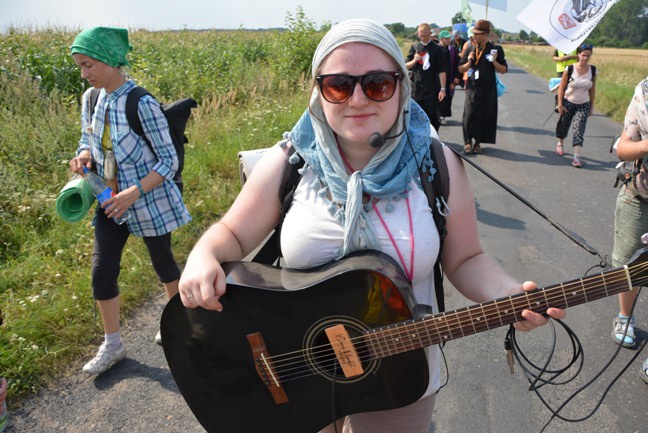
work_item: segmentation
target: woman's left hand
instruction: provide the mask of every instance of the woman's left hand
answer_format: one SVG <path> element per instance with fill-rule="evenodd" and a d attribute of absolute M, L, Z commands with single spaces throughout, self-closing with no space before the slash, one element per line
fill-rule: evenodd
<path fill-rule="evenodd" d="M 521 313 L 525 321 L 515 322 L 514 327 L 520 331 L 529 331 L 535 329 L 536 327 L 545 325 L 549 320 L 542 314 L 534 312 L 530 309 L 526 309 Z M 551 307 L 547 311 L 547 315 L 556 319 L 563 319 L 565 316 L 565 312 L 563 309 Z M 523 291 L 531 291 L 537 288 L 535 282 L 527 281 L 522 284 Z"/>
<path fill-rule="evenodd" d="M 104 202 L 102 206 L 105 210 L 106 215 L 110 218 L 118 218 L 122 216 L 128 208 L 132 206 L 136 202 L 139 197 L 139 191 L 137 186 L 132 186 L 120 192 Z"/>

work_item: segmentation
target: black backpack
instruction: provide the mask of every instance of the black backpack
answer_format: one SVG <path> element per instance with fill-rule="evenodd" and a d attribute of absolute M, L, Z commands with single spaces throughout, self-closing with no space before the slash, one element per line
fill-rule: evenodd
<path fill-rule="evenodd" d="M 447 215 L 447 202 L 449 194 L 449 176 L 442 143 L 433 137 L 430 146 L 430 152 L 436 172 L 431 182 L 428 180 L 429 172 L 423 172 L 419 167 L 419 173 L 423 188 L 428 200 L 440 238 L 440 249 L 434 268 L 435 293 L 439 312 L 445 311 L 445 307 L 443 287 L 443 272 L 441 268 L 441 251 L 444 239 L 447 233 L 445 225 L 445 215 Z M 281 209 L 281 218 L 279 223 L 272 234 L 266 241 L 251 261 L 261 263 L 278 265 L 281 257 L 280 236 L 284 219 L 292 204 L 293 196 L 301 177 L 298 171 L 305 164 L 301 158 L 297 164 L 290 164 L 287 159 L 283 169 L 279 193 L 279 199 L 282 204 Z M 288 152 L 290 157 L 296 150 L 292 146 Z"/>
<path fill-rule="evenodd" d="M 194 99 L 188 98 L 184 98 L 173 102 L 169 104 L 160 104 L 163 113 L 168 122 L 170 135 L 178 157 L 179 164 L 173 179 L 182 194 L 183 189 L 182 172 L 184 167 L 185 151 L 185 144 L 189 142 L 185 134 L 186 125 L 191 114 L 191 109 L 197 107 L 197 103 Z M 153 151 L 153 148 L 150 141 L 144 132 L 141 121 L 138 114 L 138 107 L 140 99 L 145 95 L 149 95 L 153 97 L 147 90 L 141 87 L 135 87 L 128 94 L 126 104 L 126 114 L 129 126 L 136 134 L 143 138 Z M 89 98 L 89 117 L 92 118 L 100 91 L 100 89 L 92 88 Z"/>

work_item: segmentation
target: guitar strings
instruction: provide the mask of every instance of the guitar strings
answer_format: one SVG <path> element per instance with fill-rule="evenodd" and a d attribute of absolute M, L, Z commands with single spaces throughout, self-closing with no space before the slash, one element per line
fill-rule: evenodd
<path fill-rule="evenodd" d="M 570 306 L 567 297 L 567 293 L 572 294 L 572 302 L 582 300 L 575 305 L 588 302 L 587 295 L 600 299 L 620 292 L 609 293 L 618 283 L 624 289 L 629 284 L 625 268 L 618 268 L 608 272 L 528 292 L 453 311 L 419 319 L 413 319 L 373 330 L 369 333 L 364 333 L 357 337 L 353 337 L 350 341 L 357 346 L 362 342 L 363 350 L 358 350 L 358 358 L 362 361 L 367 361 L 404 352 L 422 347 L 473 334 L 503 326 L 503 320 L 510 319 L 514 322 L 522 319 L 520 315 L 523 309 L 533 309 L 539 306 L 548 307 L 555 301 L 559 305 L 566 304 L 565 308 Z M 315 374 L 304 361 L 306 357 L 313 359 L 320 368 L 329 369 L 339 362 L 329 343 L 313 347 L 268 357 L 274 372 L 280 375 L 282 380 L 290 380 Z M 511 314 L 507 311 L 503 317 L 498 306 L 507 302 L 511 303 L 511 311 L 520 310 L 518 314 Z M 640 273 L 648 268 L 648 264 L 642 264 L 628 267 L 629 271 Z M 587 290 L 586 284 L 602 280 L 602 287 Z M 477 316 L 477 322 L 484 320 L 486 327 L 476 324 L 472 313 L 477 310 L 482 310 Z M 494 319 L 499 319 L 500 324 L 490 328 L 487 323 Z M 534 307 L 530 297 L 538 298 Z M 445 322 L 440 327 L 432 322 Z M 382 350 L 378 352 L 374 343 Z M 581 292 L 580 297 L 574 298 Z M 403 340 L 410 342 L 403 344 Z"/>
<path fill-rule="evenodd" d="M 331 354 L 332 352 L 329 344 L 316 346 L 312 349 L 307 351 L 302 350 L 275 356 L 270 358 L 274 364 L 277 372 L 285 376 L 288 371 L 295 370 L 291 368 L 280 370 L 277 365 L 289 366 L 291 365 L 299 367 L 304 365 L 304 352 L 309 352 L 312 358 L 316 358 L 324 353 Z M 395 335 L 399 338 L 408 334 L 412 326 L 418 327 L 421 321 L 415 321 L 411 320 L 402 323 L 392 329 L 384 329 L 378 328 L 380 332 L 390 331 L 389 340 L 384 334 L 381 343 L 385 343 L 390 347 L 388 355 L 404 352 L 412 348 L 419 348 L 420 344 L 412 344 L 408 346 L 404 346 L 393 338 Z M 571 285 L 575 287 L 582 286 L 587 282 L 593 280 L 597 280 L 601 278 L 601 274 L 595 276 L 544 289 L 548 290 L 562 286 L 567 288 Z M 443 314 L 440 319 L 456 319 L 459 313 L 470 313 L 470 308 L 474 310 L 481 307 L 479 305 L 453 312 Z M 336 356 L 333 354 L 327 358 L 322 358 L 318 364 L 324 368 L 338 362 Z M 376 356 L 369 348 L 363 352 L 359 352 L 360 360 L 374 359 Z M 445 320 L 449 323 L 444 327 L 449 329 L 453 326 L 461 325 L 458 327 L 462 334 L 461 336 L 465 335 L 463 331 L 464 326 L 461 320 L 452 322 L 452 320 Z M 526 296 L 522 296 L 518 299 L 512 299 L 518 302 L 517 308 L 529 308 L 529 302 L 523 300 Z M 627 281 L 624 275 L 623 278 L 615 279 L 610 279 L 606 282 L 611 285 L 620 282 L 624 282 L 624 288 Z M 625 269 L 621 268 L 604 274 L 604 277 L 620 272 L 625 275 Z M 353 339 L 356 343 L 361 340 L 365 340 L 368 334 L 364 334 Z M 548 297 L 549 303 L 553 300 L 557 300 L 565 296 L 561 294 L 552 297 Z M 467 321 L 472 325 L 474 332 L 469 332 L 468 336 L 478 332 L 473 322 Z M 538 291 L 526 293 L 521 293 L 521 295 L 539 295 Z M 431 318 L 425 318 L 422 322 L 426 325 Z M 497 310 L 491 317 L 501 316 Z M 606 296 L 610 296 L 605 289 L 599 291 L 601 294 L 606 291 Z M 452 333 L 445 337 L 456 338 Z M 293 357 L 293 363 L 291 363 L 290 355 L 298 355 Z M 287 357 L 284 361 L 280 361 L 282 357 Z M 486 307 L 492 307 L 497 305 L 493 304 Z M 482 332 L 490 328 L 483 328 Z M 439 335 L 439 329 L 437 326 L 437 332 Z M 503 300 L 510 300 L 507 297 Z M 593 290 L 589 293 L 595 293 Z M 397 331 L 396 335 L 393 331 Z M 436 318 L 439 316 L 432 316 Z"/>
<path fill-rule="evenodd" d="M 405 346 L 393 339 L 396 335 L 398 340 L 402 336 L 407 336 L 407 331 L 409 331 L 412 326 L 418 327 L 422 324 L 416 321 L 411 320 L 409 321 L 403 322 L 396 328 L 385 330 L 391 333 L 389 338 L 383 336 L 383 342 L 392 347 L 388 355 L 404 352 L 422 346 L 419 344 L 412 344 Z M 290 361 L 283 363 L 284 367 L 283 371 L 276 371 L 281 374 L 284 379 L 289 378 L 295 378 L 291 376 L 288 376 L 288 372 L 304 366 L 304 357 L 303 355 L 304 351 L 295 351 L 299 355 L 292 359 L 296 360 L 291 364 L 295 367 L 286 369 L 285 367 L 291 365 Z M 309 351 L 314 359 L 315 358 L 323 353 L 332 354 L 329 344 L 326 345 L 318 346 Z M 321 368 L 326 368 L 337 363 L 337 359 L 334 353 L 333 355 L 326 358 L 322 358 L 318 364 Z M 569 287 L 570 285 L 579 286 L 583 286 L 584 291 L 584 283 L 592 280 L 599 279 L 602 275 L 597 275 L 587 279 L 577 280 L 566 284 L 562 284 L 563 287 Z M 363 352 L 359 352 L 359 356 L 362 353 L 361 360 L 374 359 L 376 358 L 376 354 L 369 349 Z M 611 285 L 622 281 L 624 288 L 628 280 L 624 277 L 616 280 L 611 279 L 606 282 Z M 298 377 L 302 377 L 304 371 L 306 375 L 310 375 L 314 374 L 307 368 L 301 371 L 297 371 Z M 518 303 L 518 308 L 529 308 L 529 303 L 523 301 Z M 446 314 L 443 319 L 449 318 L 456 319 L 458 312 Z M 356 340 L 356 344 L 360 340 L 365 340 L 368 334 L 364 334 L 351 340 Z M 556 295 L 552 297 L 547 297 L 547 300 L 551 299 L 554 300 L 564 297 L 564 295 Z M 604 289 L 599 291 L 601 295 L 605 293 L 605 296 L 609 296 L 608 290 Z M 474 309 L 481 307 L 479 306 L 475 307 L 471 307 L 467 310 L 465 309 L 458 313 L 468 313 L 470 308 Z M 478 332 L 474 326 L 473 322 L 469 322 L 473 325 L 474 332 L 469 332 L 468 336 Z M 279 358 L 283 355 L 279 355 L 274 358 L 277 365 L 280 363 Z M 537 292 L 522 293 L 522 295 L 528 294 L 535 295 L 540 294 Z M 460 331 L 462 332 L 462 336 L 466 334 L 463 333 L 463 325 L 460 325 Z M 590 290 L 589 294 L 598 293 L 593 290 Z M 445 328 L 449 328 L 454 324 L 450 323 Z M 425 318 L 423 324 L 427 324 L 426 321 L 430 318 Z M 613 274 L 615 272 L 611 270 L 607 275 Z M 519 299 L 515 299 L 518 301 L 526 297 L 524 295 Z M 481 329 L 482 332 L 491 328 L 485 328 Z M 621 268 L 621 272 L 625 274 L 625 270 Z M 454 338 L 454 335 L 450 334 L 450 338 Z M 497 311 L 497 317 L 501 317 Z M 399 331 L 395 335 L 393 331 Z M 553 288 L 548 288 L 544 290 L 550 290 Z M 559 286 L 554 286 L 553 289 L 557 288 Z M 487 307 L 497 306 L 495 305 L 491 305 Z M 462 324 L 461 320 L 457 323 Z M 491 317 L 495 317 L 494 313 Z M 427 328 L 423 329 L 427 332 Z M 423 345 L 431 345 L 432 343 Z M 283 354 L 287 356 L 291 354 Z M 454 322 L 455 327 L 457 322 Z M 600 297 L 596 298 L 600 300 Z M 438 334 L 438 327 L 437 332 Z"/>

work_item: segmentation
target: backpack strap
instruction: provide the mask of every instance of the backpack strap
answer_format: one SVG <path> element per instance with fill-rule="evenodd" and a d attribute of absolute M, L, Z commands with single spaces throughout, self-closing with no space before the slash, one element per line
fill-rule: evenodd
<path fill-rule="evenodd" d="M 573 66 L 573 64 L 571 64 L 567 66 L 568 78 L 568 83 L 572 80 Z"/>
<path fill-rule="evenodd" d="M 573 64 L 567 66 L 568 78 L 568 82 L 572 81 L 572 76 L 574 68 Z M 597 71 L 596 66 L 592 65 L 590 65 L 592 74 L 591 80 L 594 81 L 595 77 L 596 77 Z"/>
<path fill-rule="evenodd" d="M 150 147 L 151 144 L 145 135 L 141 121 L 138 114 L 138 106 L 141 98 L 146 95 L 152 95 L 144 88 L 136 86 L 128 93 L 126 103 L 126 115 L 129 126 L 134 132 L 145 140 Z"/>
<path fill-rule="evenodd" d="M 300 158 L 300 160 L 296 165 L 289 162 L 290 157 L 295 153 L 295 148 L 291 146 L 288 151 L 286 160 L 283 168 L 280 186 L 278 193 L 278 197 L 281 204 L 280 215 L 280 221 L 269 238 L 257 253 L 252 260 L 254 262 L 279 265 L 279 260 L 282 256 L 280 240 L 282 226 L 286 215 L 292 204 L 295 191 L 301 178 L 299 170 L 304 164 L 304 160 Z"/>
<path fill-rule="evenodd" d="M 101 89 L 99 89 L 92 87 L 90 91 L 90 92 L 88 100 L 88 105 L 87 107 L 90 121 L 92 121 L 92 117 L 93 117 L 98 99 Z"/>
<path fill-rule="evenodd" d="M 448 213 L 447 201 L 449 197 L 449 175 L 447 167 L 447 163 L 443 149 L 443 145 L 437 138 L 431 138 L 430 151 L 433 168 L 436 170 L 431 182 L 429 179 L 429 171 L 423 172 L 419 167 L 419 174 L 423 189 L 426 195 L 440 239 L 440 244 L 439 253 L 434 266 L 434 273 L 435 293 L 439 312 L 445 311 L 445 306 L 443 284 L 443 272 L 441 264 L 441 253 L 447 232 L 445 224 L 445 217 Z"/>

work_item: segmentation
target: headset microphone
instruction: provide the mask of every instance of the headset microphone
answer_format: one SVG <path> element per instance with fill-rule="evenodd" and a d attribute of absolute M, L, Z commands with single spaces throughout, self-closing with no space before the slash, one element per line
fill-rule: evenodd
<path fill-rule="evenodd" d="M 369 145 L 374 148 L 378 148 L 382 147 L 385 143 L 385 138 L 378 132 L 374 132 L 369 136 L 368 141 Z"/>
<path fill-rule="evenodd" d="M 405 116 L 403 116 L 403 127 L 400 132 L 395 135 L 391 136 L 384 136 L 378 132 L 374 132 L 369 136 L 368 141 L 369 145 L 374 148 L 380 148 L 385 144 L 386 140 L 396 138 L 403 134 L 405 131 Z M 403 114 L 407 114 L 406 110 Z"/>

